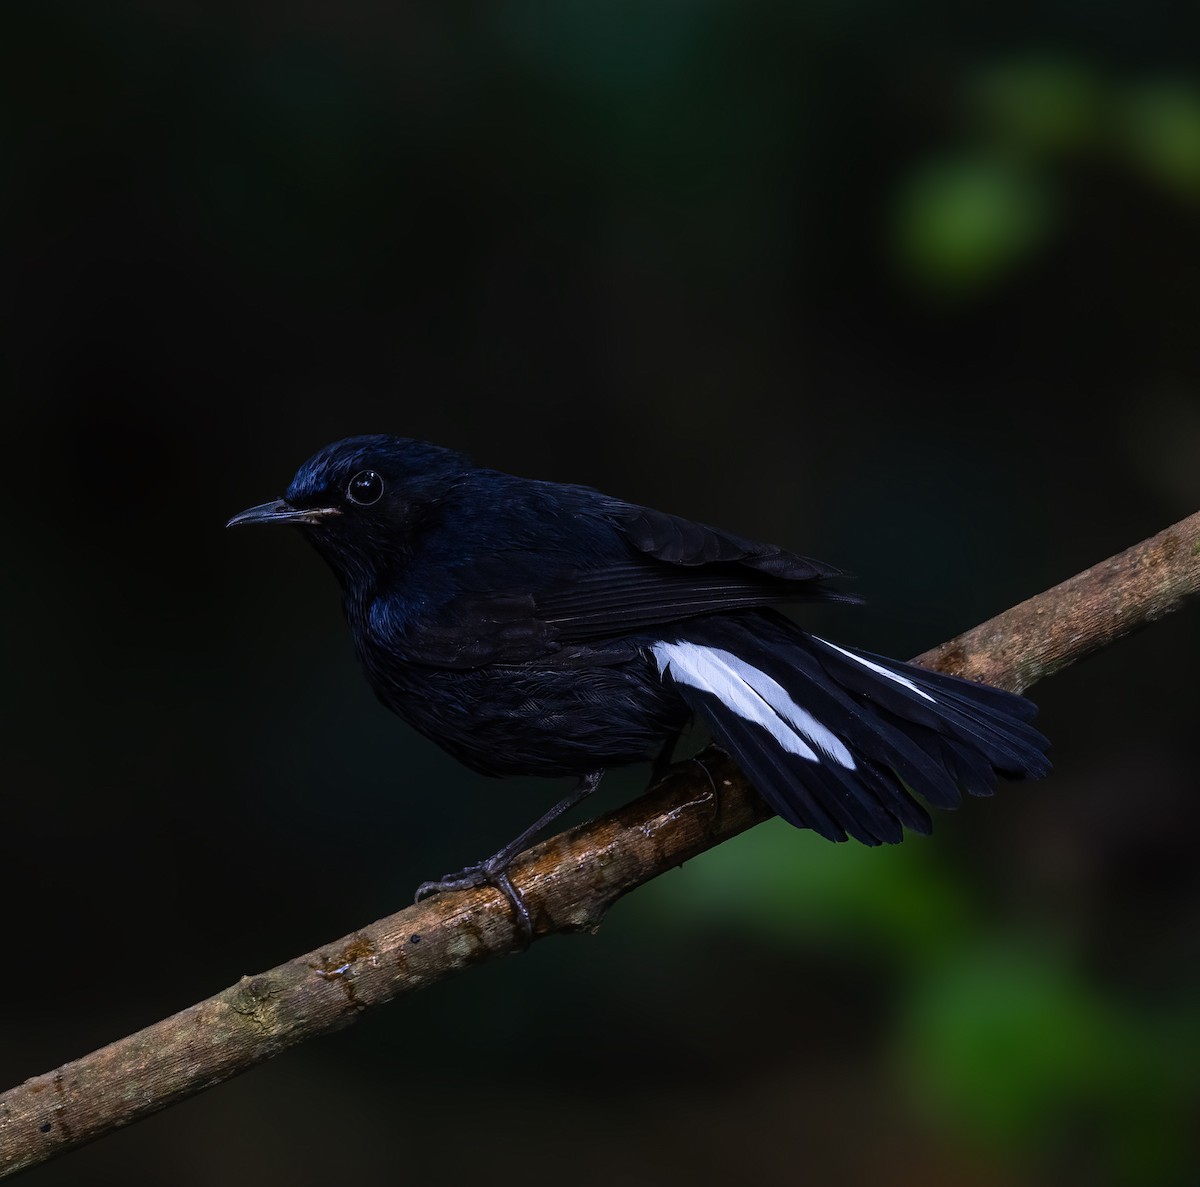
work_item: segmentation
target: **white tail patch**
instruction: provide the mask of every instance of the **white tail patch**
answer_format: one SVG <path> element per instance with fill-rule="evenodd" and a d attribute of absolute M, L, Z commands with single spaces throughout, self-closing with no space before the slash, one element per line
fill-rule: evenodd
<path fill-rule="evenodd" d="M 859 664 L 888 679 L 905 687 L 931 703 L 936 703 L 935 698 L 923 690 L 911 680 L 897 673 L 890 671 L 882 666 L 860 656 L 856 655 L 845 649 L 821 638 L 820 642 Z"/>
<path fill-rule="evenodd" d="M 799 705 L 777 681 L 729 651 L 688 642 L 664 642 L 654 643 L 650 648 L 661 674 L 669 673 L 675 681 L 711 694 L 737 715 L 766 729 L 785 750 L 814 762 L 819 762 L 818 750 L 832 761 L 849 770 L 856 769 L 855 759 L 841 740 Z"/>

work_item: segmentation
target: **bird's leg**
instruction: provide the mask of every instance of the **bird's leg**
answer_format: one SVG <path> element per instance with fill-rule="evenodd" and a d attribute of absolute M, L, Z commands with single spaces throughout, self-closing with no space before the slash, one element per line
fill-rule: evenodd
<path fill-rule="evenodd" d="M 705 762 L 698 756 L 692 756 L 689 761 L 699 766 L 708 780 L 713 794 L 713 810 L 711 823 L 715 824 L 720 811 L 720 794 L 716 781 Z"/>
<path fill-rule="evenodd" d="M 553 807 L 502 849 L 487 859 L 436 881 L 426 881 L 417 888 L 415 902 L 437 893 L 488 885 L 494 886 L 504 894 L 513 908 L 519 926 L 527 938 L 532 938 L 533 930 L 532 919 L 527 907 L 508 876 L 508 867 L 537 834 L 564 813 L 582 801 L 596 789 L 604 772 L 598 769 L 583 775 L 576 786 L 568 796 Z"/>
<path fill-rule="evenodd" d="M 682 729 L 670 735 L 666 740 L 652 763 L 649 786 L 653 787 L 661 781 L 672 764 L 673 753 L 683 733 Z"/>

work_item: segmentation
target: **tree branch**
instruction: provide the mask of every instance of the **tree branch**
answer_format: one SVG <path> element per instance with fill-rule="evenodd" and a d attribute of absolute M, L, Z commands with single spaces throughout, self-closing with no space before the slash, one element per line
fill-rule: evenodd
<path fill-rule="evenodd" d="M 230 1078 L 302 1040 L 347 1025 L 365 1010 L 484 961 L 519 951 L 525 946 L 504 897 L 487 887 L 422 902 L 257 976 L 247 977 L 214 997 L 0 1095 L 0 1176 L 25 1169 Z M 772 815 L 725 756 L 709 750 L 701 763 L 684 763 L 634 803 L 540 843 L 520 858 L 511 872 L 535 920 L 536 938 L 561 932 L 595 931 L 612 903 L 631 890 Z M 1179 607 L 1200 591 L 1200 518 L 1199 513 L 917 658 L 922 665 L 1019 691 Z"/>

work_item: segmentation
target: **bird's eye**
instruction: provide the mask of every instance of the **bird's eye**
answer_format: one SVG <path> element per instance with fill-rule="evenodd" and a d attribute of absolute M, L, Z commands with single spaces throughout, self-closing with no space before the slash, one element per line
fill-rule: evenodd
<path fill-rule="evenodd" d="M 369 506 L 379 501 L 383 494 L 384 484 L 380 475 L 372 470 L 364 470 L 354 475 L 348 484 L 347 495 L 352 502 L 362 506 Z"/>

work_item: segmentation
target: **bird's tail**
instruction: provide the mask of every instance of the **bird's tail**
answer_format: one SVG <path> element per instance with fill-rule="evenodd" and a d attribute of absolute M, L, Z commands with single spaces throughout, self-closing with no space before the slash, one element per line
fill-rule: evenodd
<path fill-rule="evenodd" d="M 806 634 L 781 617 L 757 611 L 754 615 L 697 620 L 680 637 L 655 643 L 651 649 L 660 670 L 780 817 L 836 841 L 852 837 L 867 844 L 900 842 L 904 826 L 926 834 L 932 829 L 928 813 L 912 796 L 913 791 L 937 808 L 956 808 L 964 790 L 975 797 L 992 795 L 998 773 L 1013 778 L 1038 778 L 1048 773 L 1047 740 L 1030 724 L 1037 707 L 1018 695 L 837 645 Z"/>

